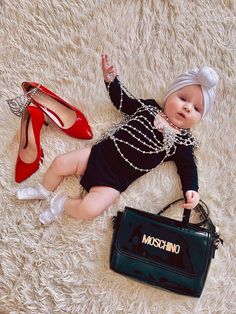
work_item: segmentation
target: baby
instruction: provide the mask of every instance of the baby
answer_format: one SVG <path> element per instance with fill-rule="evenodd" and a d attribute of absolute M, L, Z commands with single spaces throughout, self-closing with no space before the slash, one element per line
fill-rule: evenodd
<path fill-rule="evenodd" d="M 34 187 L 25 188 L 17 190 L 17 198 L 22 200 L 37 199 L 49 199 L 49 208 L 40 214 L 39 218 L 42 224 L 47 224 L 59 217 L 65 212 L 73 217 L 81 219 L 88 219 L 93 218 L 103 213 L 133 181 L 164 162 L 169 161 L 174 161 L 180 178 L 185 201 L 182 207 L 191 209 L 195 207 L 199 202 L 197 169 L 194 156 L 194 149 L 197 145 L 196 141 L 190 131 L 207 113 L 214 101 L 218 76 L 212 68 L 206 66 L 199 69 L 191 70 L 178 76 L 168 89 L 165 97 L 163 110 L 153 99 L 144 100 L 133 97 L 121 83 L 114 65 L 109 63 L 108 55 L 102 54 L 102 67 L 105 83 L 112 102 L 118 110 L 125 114 L 125 119 L 118 128 L 92 147 L 70 152 L 56 157 L 46 172 L 41 183 Z M 64 192 L 53 193 L 64 177 L 70 175 L 82 176 L 80 183 L 88 192 L 84 198 L 72 199 L 67 197 Z"/>

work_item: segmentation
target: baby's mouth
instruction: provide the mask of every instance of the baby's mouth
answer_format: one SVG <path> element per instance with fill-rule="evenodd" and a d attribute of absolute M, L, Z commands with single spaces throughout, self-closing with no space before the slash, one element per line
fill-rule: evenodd
<path fill-rule="evenodd" d="M 186 115 L 185 117 L 185 114 L 180 112 L 180 113 L 177 114 L 184 119 L 185 119 Z"/>

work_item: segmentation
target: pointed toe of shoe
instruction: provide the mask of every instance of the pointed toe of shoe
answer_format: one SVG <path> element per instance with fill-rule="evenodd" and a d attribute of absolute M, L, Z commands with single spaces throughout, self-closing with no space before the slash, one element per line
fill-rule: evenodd
<path fill-rule="evenodd" d="M 34 162 L 32 163 L 25 163 L 24 160 L 23 162 L 19 156 L 18 157 L 16 162 L 15 173 L 15 181 L 16 183 L 20 183 L 28 178 L 36 172 L 39 168 L 40 163 L 42 160 L 43 156 L 43 152 L 41 150 L 41 152 Z"/>
<path fill-rule="evenodd" d="M 91 128 L 89 127 L 86 131 L 86 137 L 84 138 L 88 139 L 92 139 L 93 138 L 93 134 Z"/>
<path fill-rule="evenodd" d="M 69 128 L 64 130 L 65 133 L 70 136 L 79 139 L 86 139 L 88 140 L 93 138 L 93 134 L 90 125 L 89 125 L 87 120 L 83 114 L 78 110 L 77 111 L 77 117 L 75 123 Z"/>
<path fill-rule="evenodd" d="M 93 134 L 91 128 L 88 124 L 83 124 L 82 128 L 81 125 L 77 126 L 77 138 L 89 140 L 93 138 Z"/>
<path fill-rule="evenodd" d="M 37 171 L 39 167 L 39 163 L 25 164 L 19 157 L 17 160 L 15 174 L 15 181 L 16 183 L 20 183 L 30 177 L 33 173 Z"/>

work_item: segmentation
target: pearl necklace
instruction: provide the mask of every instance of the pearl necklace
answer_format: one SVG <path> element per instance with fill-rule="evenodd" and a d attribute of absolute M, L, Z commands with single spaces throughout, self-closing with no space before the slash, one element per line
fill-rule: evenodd
<path fill-rule="evenodd" d="M 159 131 L 163 131 L 163 124 L 160 120 L 160 117 L 162 117 L 171 127 L 177 131 L 177 133 L 183 133 L 184 129 L 178 127 L 173 124 L 166 115 L 163 111 L 159 111 L 159 113 L 157 114 L 155 118 L 155 122 L 157 122 L 157 125 L 156 126 Z"/>
<path fill-rule="evenodd" d="M 167 116 L 162 111 L 155 107 L 144 104 L 141 100 L 134 97 L 121 83 L 118 78 L 121 92 L 119 110 L 121 113 L 123 101 L 123 91 L 126 92 L 129 97 L 137 100 L 141 105 L 132 116 L 126 116 L 123 122 L 114 128 L 111 129 L 106 133 L 105 138 L 109 137 L 113 141 L 116 148 L 121 157 L 132 167 L 136 170 L 143 172 L 148 172 L 155 168 L 141 168 L 137 166 L 125 156 L 120 148 L 119 143 L 122 143 L 143 154 L 157 154 L 161 152 L 165 152 L 165 155 L 159 164 L 163 163 L 166 158 L 172 155 L 176 152 L 176 143 L 187 146 L 192 145 L 196 148 L 197 144 L 195 139 L 192 135 L 189 129 L 183 129 L 179 128 L 169 121 Z M 129 134 L 133 139 L 132 143 L 119 138 L 115 135 L 117 130 L 122 130 Z M 146 129 L 151 136 L 148 136 L 129 122 L 134 121 Z M 178 131 L 178 133 L 174 132 L 170 127 L 167 127 L 160 122 L 159 116 L 163 117 L 172 127 Z M 162 131 L 163 137 L 162 141 L 159 140 L 156 135 L 155 130 Z M 153 124 L 142 113 L 146 111 L 153 117 Z M 143 149 L 133 144 L 133 141 L 139 143 L 144 147 Z M 157 128 L 154 124 L 154 119 L 157 119 L 159 125 Z M 110 87 L 111 81 L 108 86 L 108 93 Z"/>

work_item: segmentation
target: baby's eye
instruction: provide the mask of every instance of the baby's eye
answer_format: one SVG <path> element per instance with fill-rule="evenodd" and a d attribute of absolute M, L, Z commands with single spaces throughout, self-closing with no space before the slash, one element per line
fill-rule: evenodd
<path fill-rule="evenodd" d="M 198 113 L 200 111 L 198 107 L 196 106 L 194 106 L 194 108 Z"/>
<path fill-rule="evenodd" d="M 182 101 L 186 101 L 187 100 L 183 97 L 179 97 Z"/>

